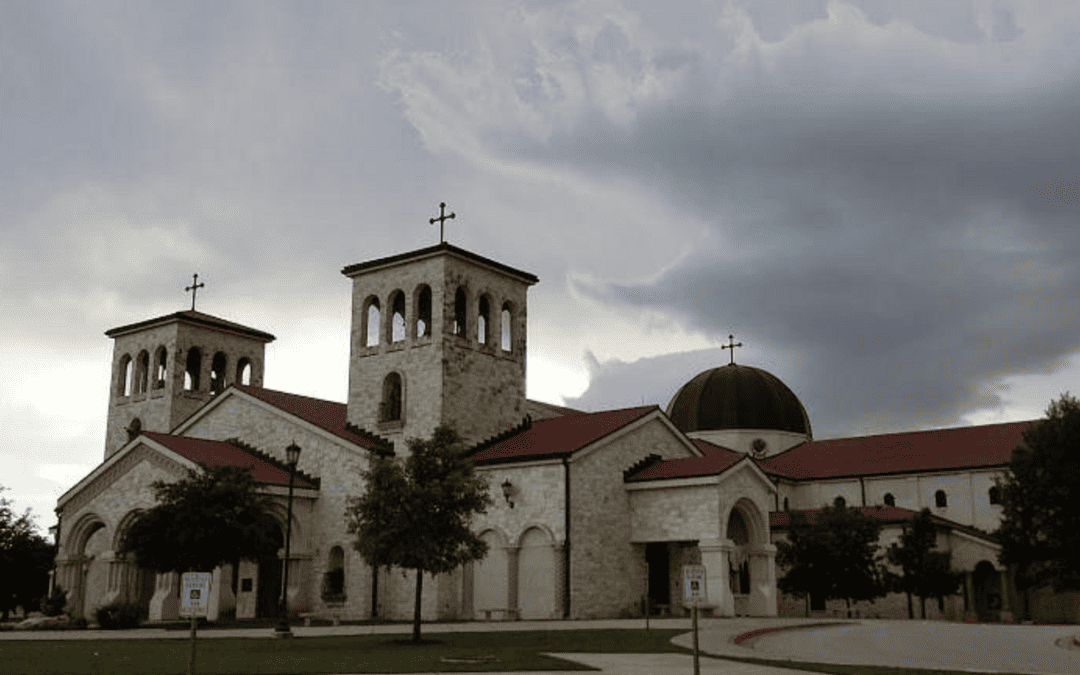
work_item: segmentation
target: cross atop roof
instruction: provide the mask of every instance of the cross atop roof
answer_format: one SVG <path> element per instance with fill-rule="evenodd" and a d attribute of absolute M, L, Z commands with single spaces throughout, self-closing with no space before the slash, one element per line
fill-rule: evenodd
<path fill-rule="evenodd" d="M 185 291 L 190 291 L 192 294 L 192 306 L 191 308 L 193 312 L 195 308 L 196 295 L 198 288 L 201 288 L 205 287 L 205 284 L 197 282 L 198 275 L 197 273 L 193 275 L 193 285 L 185 288 Z"/>

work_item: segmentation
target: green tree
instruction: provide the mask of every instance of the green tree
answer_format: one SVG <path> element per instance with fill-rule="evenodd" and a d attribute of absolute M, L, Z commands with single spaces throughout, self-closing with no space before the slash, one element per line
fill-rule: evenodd
<path fill-rule="evenodd" d="M 346 513 L 349 533 L 357 536 L 354 546 L 368 564 L 375 567 L 392 565 L 416 571 L 413 641 L 420 642 L 422 579 L 424 571 L 435 574 L 447 573 L 463 563 L 483 558 L 487 551 L 486 545 L 470 528 L 472 515 L 485 513 L 491 502 L 486 483 L 474 473 L 474 467 L 460 438 L 452 428 L 444 426 L 437 428 L 430 440 L 409 440 L 410 456 L 403 462 L 387 457 L 373 458 L 370 468 L 362 473 L 367 489 L 362 496 L 351 498 Z"/>
<path fill-rule="evenodd" d="M 21 605 L 25 610 L 36 610 L 40 599 L 46 594 L 48 587 L 48 574 L 53 565 L 55 549 L 44 537 L 37 533 L 33 518 L 29 509 L 17 517 L 12 509 L 10 500 L 0 497 L 0 604 L 1 620 L 7 620 L 12 609 Z M 0 493 L 6 488 L 0 487 Z"/>
<path fill-rule="evenodd" d="M 923 508 L 904 529 L 899 542 L 892 545 L 887 552 L 888 561 L 901 569 L 901 575 L 896 578 L 895 587 L 907 594 L 909 619 L 914 619 L 912 600 L 913 595 L 920 598 L 921 619 L 926 619 L 925 601 L 929 597 L 941 598 L 955 593 L 962 581 L 962 573 L 951 571 L 951 552 L 936 551 L 937 529 L 929 508 Z"/>
<path fill-rule="evenodd" d="M 880 533 L 880 524 L 856 509 L 847 507 L 838 502 L 832 506 L 827 506 L 808 518 L 804 512 L 793 512 L 787 540 L 777 541 L 777 562 L 787 573 L 777 582 L 780 590 L 789 594 L 809 597 L 813 595 L 830 599 L 845 599 L 849 616 L 851 601 L 873 600 L 886 594 L 888 573 L 883 564 L 877 541 Z"/>
<path fill-rule="evenodd" d="M 1029 614 L 1028 594 L 1031 588 L 1052 585 L 1056 591 L 1080 589 L 1080 401 L 1066 393 L 1049 404 L 1045 416 L 1023 432 L 1023 443 L 1013 451 L 1004 477 L 998 481 L 1002 499 L 1001 525 L 996 533 L 1002 545 L 999 562 L 1016 568 L 1016 585 L 1024 593 L 1025 615 Z"/>
<path fill-rule="evenodd" d="M 218 565 L 237 562 L 242 558 L 260 560 L 275 557 L 283 542 L 280 528 L 271 513 L 272 499 L 260 493 L 248 467 L 224 466 L 189 470 L 187 478 L 174 483 L 158 481 L 153 484 L 157 505 L 141 513 L 125 532 L 120 547 L 120 554 L 131 554 L 139 566 L 162 572 L 212 571 Z"/>

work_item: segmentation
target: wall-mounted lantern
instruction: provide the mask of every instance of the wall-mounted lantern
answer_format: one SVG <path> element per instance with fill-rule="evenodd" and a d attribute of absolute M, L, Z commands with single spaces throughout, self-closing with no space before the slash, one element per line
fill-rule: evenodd
<path fill-rule="evenodd" d="M 514 508 L 514 504 L 511 498 L 513 494 L 514 490 L 512 483 L 507 479 L 502 485 L 502 491 L 505 498 L 511 509 Z"/>

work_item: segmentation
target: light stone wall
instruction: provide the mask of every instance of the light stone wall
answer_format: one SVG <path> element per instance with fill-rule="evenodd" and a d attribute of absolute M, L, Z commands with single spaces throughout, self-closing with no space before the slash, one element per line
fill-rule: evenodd
<path fill-rule="evenodd" d="M 869 476 L 863 478 L 866 494 L 866 506 L 881 505 L 886 492 L 894 496 L 896 506 L 918 511 L 925 507 L 929 507 L 934 514 L 961 524 L 976 527 L 985 531 L 993 531 L 1000 523 L 1001 506 L 989 504 L 989 489 L 1001 472 L 995 469 L 977 469 L 965 471 L 920 473 L 916 474 Z M 789 498 L 790 510 L 813 509 L 832 504 L 837 495 L 843 495 L 849 506 L 863 505 L 859 478 L 832 479 L 825 479 L 793 483 L 781 481 L 780 504 L 785 496 Z M 945 491 L 949 505 L 943 508 L 936 507 L 935 492 L 940 489 Z"/>
<path fill-rule="evenodd" d="M 720 493 L 717 484 L 667 487 L 658 489 L 651 489 L 648 483 L 634 485 L 630 493 L 632 533 L 631 540 L 636 543 L 649 542 L 693 541 L 720 537 L 722 530 L 720 522 Z"/>
<path fill-rule="evenodd" d="M 763 456 L 772 456 L 794 447 L 809 440 L 807 435 L 788 431 L 764 429 L 725 429 L 721 430 L 711 430 L 697 431 L 686 433 L 689 437 L 705 440 L 711 443 L 739 452 L 753 456 L 752 444 L 757 439 L 763 440 L 767 443 Z"/>
<path fill-rule="evenodd" d="M 635 605 L 646 590 L 646 568 L 643 547 L 632 544 L 632 510 L 629 493 L 623 482 L 623 471 L 650 454 L 660 454 L 665 460 L 691 456 L 690 452 L 659 417 L 649 418 L 606 443 L 601 442 L 594 451 L 579 453 L 571 463 L 571 617 L 576 618 L 593 618 L 612 617 Z"/>

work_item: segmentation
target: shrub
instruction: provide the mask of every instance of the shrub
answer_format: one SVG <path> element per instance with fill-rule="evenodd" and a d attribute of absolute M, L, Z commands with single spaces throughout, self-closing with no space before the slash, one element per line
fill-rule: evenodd
<path fill-rule="evenodd" d="M 41 602 L 41 611 L 47 616 L 58 616 L 62 614 L 67 603 L 67 592 L 57 585 L 49 596 Z"/>
<path fill-rule="evenodd" d="M 97 609 L 96 615 L 99 626 L 103 629 L 129 629 L 138 627 L 143 614 L 141 606 L 128 603 L 113 603 Z"/>

